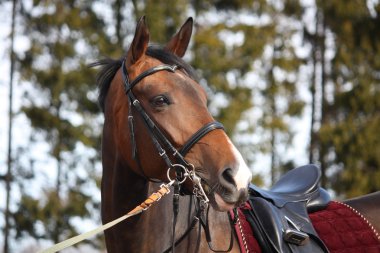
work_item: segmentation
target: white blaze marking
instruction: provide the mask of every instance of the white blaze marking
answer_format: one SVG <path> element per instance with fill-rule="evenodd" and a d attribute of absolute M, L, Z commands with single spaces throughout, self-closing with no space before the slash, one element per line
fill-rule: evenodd
<path fill-rule="evenodd" d="M 230 140 L 228 138 L 229 143 L 238 163 L 237 165 L 237 169 L 236 174 L 232 177 L 235 181 L 238 190 L 247 188 L 248 185 L 252 178 L 252 174 L 250 170 L 246 164 L 241 154 Z"/>

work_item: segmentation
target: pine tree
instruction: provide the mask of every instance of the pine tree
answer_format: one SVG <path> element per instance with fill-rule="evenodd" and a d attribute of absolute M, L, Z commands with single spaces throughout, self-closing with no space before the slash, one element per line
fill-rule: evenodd
<path fill-rule="evenodd" d="M 319 137 L 321 144 L 328 151 L 323 159 L 332 175 L 332 186 L 337 193 L 349 196 L 356 196 L 378 190 L 380 186 L 380 173 L 378 169 L 380 165 L 380 138 L 378 134 L 380 127 L 380 109 L 379 98 L 380 92 L 379 87 L 380 79 L 377 73 L 380 68 L 379 58 L 380 54 L 379 19 L 380 3 L 373 3 L 371 12 L 366 2 L 350 1 L 343 3 L 339 1 L 322 1 L 317 5 L 323 12 L 325 19 L 326 25 L 334 35 L 335 40 L 333 46 L 334 55 L 330 63 L 328 85 L 331 92 L 325 99 L 327 103 L 324 109 L 325 119 L 319 132 Z"/>
<path fill-rule="evenodd" d="M 4 215 L 4 239 L 3 252 L 8 253 L 10 248 L 9 246 L 11 226 L 10 222 L 11 214 L 10 206 L 11 204 L 11 191 L 13 183 L 14 165 L 13 161 L 12 144 L 13 117 L 13 83 L 15 71 L 15 62 L 16 62 L 14 49 L 15 27 L 16 19 L 17 1 L 13 0 L 12 5 L 12 11 L 11 32 L 10 36 L 11 40 L 10 53 L 10 64 L 9 87 L 9 99 L 8 122 L 8 141 L 7 164 L 7 170 L 5 174 L 2 178 L 5 183 L 6 195 Z"/>
<path fill-rule="evenodd" d="M 103 33 L 104 23 L 94 11 L 90 2 L 82 1 L 34 1 L 32 6 L 24 7 L 22 14 L 25 21 L 24 25 L 25 33 L 30 41 L 30 49 L 20 59 L 20 73 L 23 79 L 30 82 L 32 88 L 25 91 L 22 111 L 29 119 L 32 130 L 31 140 L 29 149 L 38 149 L 43 142 L 48 144 L 48 154 L 50 162 L 42 168 L 35 168 L 31 179 L 19 182 L 22 195 L 17 212 L 13 214 L 16 227 L 16 234 L 18 238 L 28 235 L 38 239 L 46 239 L 56 243 L 66 238 L 77 234 L 77 228 L 72 221 L 75 217 L 90 218 L 91 212 L 91 206 L 97 205 L 91 194 L 87 189 L 96 186 L 96 180 L 99 180 L 99 171 L 95 170 L 99 161 L 98 152 L 100 145 L 100 126 L 97 119 L 100 112 L 96 103 L 96 87 L 94 83 L 95 72 L 87 67 L 87 64 L 99 57 L 107 43 L 107 36 Z M 41 184 L 41 196 L 37 197 L 29 190 L 30 185 Z M 45 176 L 55 175 L 54 181 L 41 182 Z M 43 164 L 43 161 L 36 160 L 35 163 Z M 43 228 L 36 229 L 43 224 Z"/>
<path fill-rule="evenodd" d="M 310 64 L 308 65 L 312 67 L 312 75 L 310 79 L 311 80 L 309 88 L 312 97 L 311 106 L 311 111 L 309 155 L 309 163 L 319 164 L 322 172 L 321 184 L 323 187 L 327 187 L 326 169 L 326 165 L 322 157 L 326 156 L 326 148 L 321 143 L 319 139 L 318 132 L 321 125 L 325 122 L 326 108 L 326 62 L 326 25 L 323 12 L 316 6 L 312 6 L 317 10 L 315 11 L 314 24 L 310 27 L 315 31 L 311 32 L 307 26 L 309 24 L 304 24 L 304 42 L 305 42 L 311 45 L 311 50 L 309 60 Z"/>

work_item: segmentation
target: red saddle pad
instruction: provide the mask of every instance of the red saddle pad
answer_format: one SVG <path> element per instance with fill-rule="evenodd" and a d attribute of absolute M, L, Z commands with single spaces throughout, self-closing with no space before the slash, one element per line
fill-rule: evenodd
<path fill-rule="evenodd" d="M 351 207 L 343 203 L 332 201 L 329 204 L 326 210 L 316 212 L 309 215 L 311 219 L 315 229 L 330 251 L 332 253 L 380 253 L 380 235 L 368 221 L 361 214 Z"/>
<path fill-rule="evenodd" d="M 315 212 L 309 215 L 315 229 L 328 248 L 331 253 L 380 253 L 380 235 L 368 221 L 367 219 L 354 209 L 343 203 L 331 201 L 325 210 Z M 242 253 L 262 253 L 258 243 L 254 237 L 252 230 L 241 209 L 249 209 L 251 208 L 247 202 L 244 206 L 238 209 L 239 217 L 238 221 L 235 226 L 235 229 Z M 233 219 L 233 214 L 231 211 L 231 215 Z"/>

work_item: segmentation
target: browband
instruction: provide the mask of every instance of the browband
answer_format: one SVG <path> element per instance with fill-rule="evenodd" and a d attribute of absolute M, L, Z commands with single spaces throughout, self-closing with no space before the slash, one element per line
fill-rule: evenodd
<path fill-rule="evenodd" d="M 138 75 L 130 84 L 130 82 L 125 65 L 125 63 L 123 60 L 122 67 L 124 79 L 124 86 L 126 95 L 137 83 L 138 83 L 144 78 L 157 72 L 165 70 L 169 71 L 174 73 L 179 67 L 176 65 L 167 65 L 165 64 L 154 67 L 147 70 Z"/>

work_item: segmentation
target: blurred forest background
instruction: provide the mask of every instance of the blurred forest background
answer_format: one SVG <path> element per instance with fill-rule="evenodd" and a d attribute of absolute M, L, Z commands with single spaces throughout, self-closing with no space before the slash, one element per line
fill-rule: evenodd
<path fill-rule="evenodd" d="M 87 64 L 107 56 L 118 58 L 124 54 L 133 36 L 136 20 L 146 14 L 152 40 L 164 44 L 190 15 L 195 18 L 195 30 L 186 59 L 197 71 L 210 97 L 210 109 L 217 119 L 223 123 L 255 174 L 254 182 L 267 187 L 287 170 L 305 163 L 317 163 L 323 170 L 322 184 L 339 198 L 356 196 L 380 190 L 380 4 L 378 0 L 190 0 L 169 0 L 165 1 L 143 0 L 90 0 L 28 0 L 10 1 L 2 0 L 0 4 L 0 55 L 2 70 L 0 81 L 1 120 L 0 127 L 0 225 L 3 232 L 0 236 L 0 252 L 32 252 L 90 229 L 100 223 L 100 141 L 103 116 L 97 105 L 96 69 L 88 69 Z M 65 252 L 103 252 L 102 235 Z"/>

